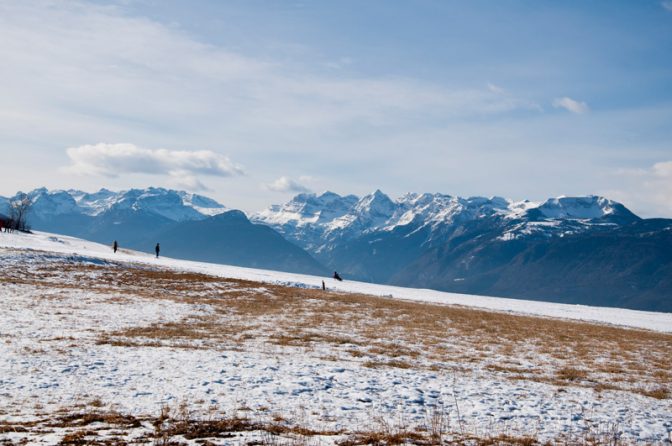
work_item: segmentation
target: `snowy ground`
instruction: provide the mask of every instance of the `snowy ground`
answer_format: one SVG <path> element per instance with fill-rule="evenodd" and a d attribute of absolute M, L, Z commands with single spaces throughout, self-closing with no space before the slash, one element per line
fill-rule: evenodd
<path fill-rule="evenodd" d="M 0 312 L 0 444 L 27 440 L 32 444 L 57 444 L 66 436 L 91 434 L 106 424 L 58 423 L 59 417 L 74 413 L 111 412 L 137 417 L 138 425 L 115 423 L 106 435 L 128 441 L 147 441 L 158 430 L 153 424 L 164 406 L 195 419 L 247 419 L 275 425 L 307 427 L 315 434 L 284 432 L 279 438 L 295 441 L 300 434 L 311 444 L 329 444 L 351 438 L 356 432 L 434 432 L 438 423 L 451 435 L 481 439 L 500 435 L 580 442 L 591 436 L 606 444 L 615 438 L 624 443 L 665 443 L 672 430 L 671 373 L 667 370 L 672 344 L 672 315 L 477 297 L 328 280 L 329 289 L 430 302 L 420 303 L 316 290 L 322 278 L 166 259 L 129 252 L 111 253 L 107 247 L 67 237 L 45 234 L 0 234 Z M 209 438 L 214 444 L 273 443 L 261 428 L 229 438 Z M 597 321 L 656 330 L 646 331 L 553 319 L 511 315 L 501 311 Z M 472 310 L 433 302 L 481 307 L 499 312 Z M 178 435 L 172 440 L 198 444 L 192 439 Z"/>

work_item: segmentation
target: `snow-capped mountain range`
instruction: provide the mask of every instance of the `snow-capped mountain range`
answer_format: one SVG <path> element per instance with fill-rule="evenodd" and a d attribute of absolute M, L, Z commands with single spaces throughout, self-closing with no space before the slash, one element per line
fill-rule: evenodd
<path fill-rule="evenodd" d="M 415 223 L 434 228 L 484 218 L 499 218 L 514 220 L 527 216 L 530 222 L 542 223 L 538 226 L 553 227 L 550 223 L 571 220 L 586 224 L 613 224 L 617 221 L 632 221 L 639 218 L 619 203 L 599 196 L 551 198 L 544 202 L 514 201 L 500 197 L 473 197 L 465 198 L 437 193 L 409 193 L 394 200 L 377 190 L 361 198 L 354 195 L 343 196 L 328 191 L 321 194 L 300 194 L 285 204 L 272 206 L 250 216 L 250 220 L 272 226 L 292 239 L 294 232 L 311 234 L 317 240 L 309 240 L 305 237 L 295 237 L 302 245 L 340 237 L 350 238 L 381 230 L 390 231 L 397 227 Z M 211 198 L 201 195 L 169 189 L 149 187 L 145 189 L 133 189 L 116 192 L 103 188 L 93 193 L 76 190 L 51 190 L 40 188 L 27 193 L 32 202 L 31 214 L 39 218 L 70 214 L 80 214 L 93 217 L 112 211 L 123 210 L 145 211 L 159 215 L 173 221 L 199 220 L 231 210 Z M 0 213 L 8 213 L 8 203 L 18 195 L 10 198 L 0 197 Z M 525 228 L 530 232 L 535 230 L 534 225 L 529 225 Z"/>
<path fill-rule="evenodd" d="M 284 205 L 275 205 L 251 216 L 251 220 L 269 225 L 289 239 L 311 251 L 319 252 L 335 241 L 341 239 L 350 240 L 368 233 L 383 231 L 391 232 L 399 227 L 412 225 L 418 229 L 425 227 L 438 232 L 448 227 L 481 219 L 489 219 L 515 223 L 501 236 L 505 239 L 534 235 L 548 236 L 571 233 L 587 229 L 595 225 L 611 225 L 640 219 L 621 204 L 599 196 L 551 198 L 544 202 L 514 201 L 499 197 L 474 197 L 464 198 L 438 193 L 410 193 L 394 200 L 378 190 L 361 198 L 351 195 L 341 196 L 332 192 L 326 192 L 320 195 L 310 194 L 300 194 Z"/>

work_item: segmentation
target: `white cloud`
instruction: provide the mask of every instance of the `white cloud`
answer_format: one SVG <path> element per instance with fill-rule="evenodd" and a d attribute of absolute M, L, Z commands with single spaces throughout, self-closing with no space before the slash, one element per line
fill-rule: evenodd
<path fill-rule="evenodd" d="M 659 178 L 668 180 L 668 181 L 672 182 L 672 161 L 667 161 L 665 162 L 661 162 L 654 164 L 651 170 L 654 175 Z"/>
<path fill-rule="evenodd" d="M 403 78 L 387 77 L 364 77 L 299 70 L 286 61 L 276 62 L 235 52 L 224 47 L 200 43 L 176 27 L 171 27 L 143 18 L 123 15 L 123 9 L 76 2 L 55 3 L 39 1 L 11 2 L 4 5 L 0 17 L 0 61 L 12 70 L 0 70 L 0 95 L 3 99 L 0 109 L 0 133 L 21 135 L 36 127 L 51 133 L 44 138 L 53 141 L 55 136 L 75 138 L 85 130 L 108 135 L 111 131 L 126 132 L 135 128 L 145 133 L 165 129 L 202 134 L 230 135 L 233 131 L 257 133 L 261 130 L 288 132 L 293 128 L 328 129 L 345 125 L 373 125 L 403 123 L 414 117 L 443 119 L 479 115 L 495 115 L 521 108 L 532 108 L 525 100 L 504 96 L 485 88 L 445 86 Z M 353 61 L 343 57 L 338 63 L 345 65 Z"/>
<path fill-rule="evenodd" d="M 637 208 L 643 217 L 672 217 L 672 161 L 662 161 L 654 164 L 649 168 L 640 168 L 618 169 L 613 175 L 618 178 L 620 187 L 613 190 L 605 191 L 606 195 Z"/>
<path fill-rule="evenodd" d="M 672 0 L 666 0 L 661 2 L 661 6 L 668 11 L 672 12 Z"/>
<path fill-rule="evenodd" d="M 342 69 L 347 66 L 351 65 L 353 62 L 352 58 L 347 57 L 343 57 L 337 60 L 331 61 L 330 61 L 325 64 L 326 67 L 333 69 Z"/>
<path fill-rule="evenodd" d="M 263 185 L 265 189 L 270 191 L 288 193 L 288 192 L 295 193 L 300 193 L 311 192 L 311 190 L 299 183 L 286 176 L 282 176 L 271 183 L 267 183 Z"/>
<path fill-rule="evenodd" d="M 212 191 L 212 189 L 203 184 L 196 176 L 186 173 L 175 172 L 171 177 L 171 182 L 176 188 L 183 189 L 196 192 L 199 191 L 199 192 Z"/>
<path fill-rule="evenodd" d="M 66 152 L 72 163 L 66 170 L 71 173 L 89 175 L 100 175 L 114 178 L 121 175 L 130 174 L 169 175 L 176 185 L 192 190 L 201 190 L 208 189 L 198 180 L 197 175 L 205 175 L 223 177 L 243 174 L 242 169 L 225 156 L 209 150 L 190 151 L 182 150 L 150 149 L 139 147 L 133 144 L 125 143 L 110 144 L 106 143 L 67 148 Z"/>
<path fill-rule="evenodd" d="M 486 85 L 488 90 L 494 93 L 497 93 L 502 94 L 506 93 L 506 90 L 499 86 L 495 84 L 491 83 L 487 83 Z"/>
<path fill-rule="evenodd" d="M 587 103 L 578 101 L 568 97 L 555 98 L 552 104 L 554 108 L 563 108 L 573 113 L 578 114 L 583 114 L 589 110 Z"/>

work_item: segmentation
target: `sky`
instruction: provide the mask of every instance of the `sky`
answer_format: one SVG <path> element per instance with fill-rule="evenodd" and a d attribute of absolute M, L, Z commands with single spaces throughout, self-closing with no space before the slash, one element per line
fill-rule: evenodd
<path fill-rule="evenodd" d="M 112 1 L 0 0 L 0 196 L 36 188 L 96 190 L 159 186 L 199 192 L 233 208 L 254 212 L 304 191 L 363 195 L 379 189 L 394 197 L 410 192 L 437 192 L 462 196 L 502 196 L 516 200 L 596 194 L 620 201 L 642 217 L 672 217 L 672 0 L 535 1 L 367 0 L 312 1 L 126 0 Z"/>

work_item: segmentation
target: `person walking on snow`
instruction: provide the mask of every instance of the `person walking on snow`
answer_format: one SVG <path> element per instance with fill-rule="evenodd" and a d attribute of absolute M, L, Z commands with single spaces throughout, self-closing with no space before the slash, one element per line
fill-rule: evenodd
<path fill-rule="evenodd" d="M 158 244 L 157 242 L 155 249 L 156 254 L 156 258 L 159 258 L 160 248 L 159 242 Z"/>
<path fill-rule="evenodd" d="M 113 249 L 114 253 L 116 253 L 118 249 L 118 244 L 116 240 L 113 243 Z"/>

